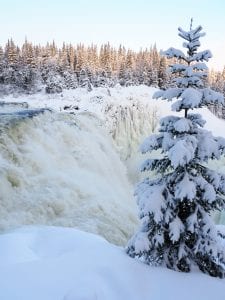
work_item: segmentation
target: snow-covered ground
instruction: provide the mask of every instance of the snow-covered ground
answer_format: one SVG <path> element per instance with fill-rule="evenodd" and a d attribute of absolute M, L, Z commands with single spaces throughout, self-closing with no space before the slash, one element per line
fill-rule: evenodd
<path fill-rule="evenodd" d="M 26 107 L 1 106 L 0 125 L 1 138 L 0 143 L 0 226 L 2 233 L 0 237 L 0 299 L 7 300 L 90 300 L 94 299 L 103 300 L 165 300 L 202 300 L 225 300 L 225 280 L 215 279 L 194 270 L 189 274 L 179 273 L 165 269 L 149 267 L 127 256 L 123 249 L 112 244 L 124 245 L 136 229 L 138 225 L 136 204 L 133 195 L 133 184 L 139 179 L 138 166 L 143 158 L 138 152 L 139 143 L 156 129 L 159 118 L 171 114 L 170 103 L 159 100 L 152 100 L 152 95 L 155 89 L 144 86 L 123 88 L 117 87 L 112 89 L 98 88 L 89 93 L 84 89 L 66 91 L 59 95 L 50 95 L 40 94 L 13 98 L 9 96 L 1 100 L 8 102 L 27 102 L 30 108 L 51 108 L 53 112 L 38 113 L 34 118 L 22 114 L 18 115 L 18 111 L 26 111 Z M 224 121 L 218 119 L 206 109 L 200 111 L 207 123 L 205 127 L 217 135 L 225 136 Z M 213 168 L 225 171 L 225 160 L 211 163 Z M 25 227 L 14 229 L 26 224 L 37 224 L 33 227 Z M 96 234 L 85 233 L 72 228 L 64 227 L 73 227 Z M 43 227 L 38 225 L 53 225 L 62 227 Z M 99 236 L 105 237 L 112 245 Z"/>
<path fill-rule="evenodd" d="M 225 300 L 225 280 L 213 278 L 194 270 L 191 274 L 180 273 L 162 268 L 150 267 L 127 256 L 123 249 L 109 243 L 101 237 L 69 228 L 45 227 L 25 227 L 12 232 L 8 232 L 0 236 L 0 299 L 5 300 L 102 300 L 203 300 Z"/>

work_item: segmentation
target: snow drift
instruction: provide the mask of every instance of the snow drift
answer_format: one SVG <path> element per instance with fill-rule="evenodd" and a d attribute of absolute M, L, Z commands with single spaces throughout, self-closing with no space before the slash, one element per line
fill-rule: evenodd
<path fill-rule="evenodd" d="M 0 299 L 9 300 L 94 300 L 166 300 L 213 300 L 225 300 L 225 281 L 200 273 L 196 270 L 190 273 L 180 273 L 158 267 L 151 267 L 127 256 L 122 249 L 110 244 L 102 238 L 89 233 L 81 232 L 71 228 L 34 227 L 18 229 L 12 232 L 8 232 L 0 236 Z"/>

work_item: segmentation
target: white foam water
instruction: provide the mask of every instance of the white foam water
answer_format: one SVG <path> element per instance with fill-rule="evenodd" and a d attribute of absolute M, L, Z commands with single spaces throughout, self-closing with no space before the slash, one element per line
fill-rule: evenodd
<path fill-rule="evenodd" d="M 77 115 L 60 113 L 43 112 L 34 116 L 21 118 L 12 114 L 7 122 L 1 122 L 0 155 L 0 229 L 5 230 L 27 224 L 43 224 L 76 227 L 83 230 L 99 234 L 117 244 L 124 244 L 137 226 L 136 207 L 132 194 L 134 190 L 127 178 L 126 168 L 123 164 L 110 136 L 106 132 L 103 124 L 97 117 L 90 113 L 82 113 Z"/>

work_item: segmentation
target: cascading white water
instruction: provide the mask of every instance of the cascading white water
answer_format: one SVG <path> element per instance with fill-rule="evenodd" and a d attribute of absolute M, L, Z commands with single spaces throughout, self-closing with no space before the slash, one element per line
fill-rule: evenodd
<path fill-rule="evenodd" d="M 133 196 L 134 185 L 140 178 L 138 167 L 144 157 L 138 152 L 138 148 L 143 139 L 155 130 L 160 117 L 170 114 L 170 104 L 163 101 L 151 101 L 151 94 L 155 91 L 146 87 L 111 89 L 111 96 L 103 88 L 89 93 L 74 90 L 71 94 L 50 98 L 46 96 L 27 96 L 25 100 L 29 102 L 30 107 L 51 107 L 57 110 L 63 110 L 64 105 L 80 107 L 74 110 L 75 114 L 37 111 L 36 116 L 34 111 L 30 113 L 25 103 L 0 107 L 0 230 L 5 230 L 25 224 L 44 224 L 66 226 L 70 226 L 102 235 L 112 242 L 123 246 L 136 229 L 138 223 L 136 205 Z M 203 117 L 211 124 L 215 126 L 214 135 L 221 135 L 223 123 L 205 109 Z M 214 161 L 211 166 L 224 172 L 223 161 L 218 162 Z M 224 223 L 224 213 L 215 216 L 218 222 Z M 23 102 L 25 98 L 18 98 L 17 102 Z"/>
<path fill-rule="evenodd" d="M 109 122 L 109 131 L 110 131 L 117 149 L 119 152 L 122 160 L 126 165 L 128 177 L 132 184 L 135 184 L 141 176 L 139 172 L 139 167 L 140 163 L 143 159 L 143 155 L 139 152 L 139 147 L 142 141 L 148 136 L 152 133 L 156 131 L 159 119 L 159 112 L 158 108 L 154 104 L 148 103 L 141 103 L 141 101 L 131 101 L 130 105 L 122 106 L 111 106 L 107 113 L 107 118 L 114 121 Z"/>
<path fill-rule="evenodd" d="M 0 229 L 4 230 L 17 227 L 24 224 L 46 224 L 77 227 L 87 231 L 100 234 L 112 242 L 123 245 L 137 227 L 136 206 L 132 196 L 132 188 L 128 182 L 125 167 L 121 161 L 119 155 L 116 151 L 111 138 L 104 129 L 102 122 L 90 113 L 83 113 L 76 115 L 46 112 L 34 117 L 23 117 L 13 114 L 7 117 L 7 122 L 1 122 L 0 155 Z"/>

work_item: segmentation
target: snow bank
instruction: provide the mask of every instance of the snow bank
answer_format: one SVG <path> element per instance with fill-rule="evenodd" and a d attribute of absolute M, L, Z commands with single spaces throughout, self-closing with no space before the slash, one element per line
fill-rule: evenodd
<path fill-rule="evenodd" d="M 210 277 L 196 271 L 189 273 L 180 273 L 166 269 L 150 267 L 127 256 L 123 249 L 110 244 L 100 237 L 90 234 L 67 228 L 41 227 L 27 227 L 0 235 L 0 299 L 9 300 L 86 300 L 123 300 L 127 299 L 132 300 L 191 300 L 225 300 L 225 281 L 220 279 Z"/>

